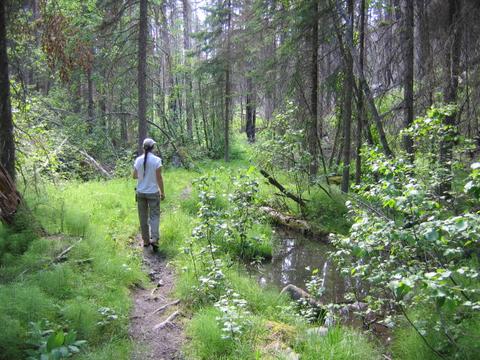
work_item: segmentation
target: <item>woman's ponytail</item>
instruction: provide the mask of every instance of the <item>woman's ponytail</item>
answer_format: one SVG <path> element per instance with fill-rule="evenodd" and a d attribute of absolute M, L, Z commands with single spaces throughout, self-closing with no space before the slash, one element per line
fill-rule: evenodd
<path fill-rule="evenodd" d="M 148 153 L 152 151 L 153 147 L 154 146 L 147 146 L 149 147 L 145 147 L 144 150 L 145 154 L 144 155 L 143 172 L 143 176 L 145 177 L 146 168 L 147 164 L 147 159 Z"/>

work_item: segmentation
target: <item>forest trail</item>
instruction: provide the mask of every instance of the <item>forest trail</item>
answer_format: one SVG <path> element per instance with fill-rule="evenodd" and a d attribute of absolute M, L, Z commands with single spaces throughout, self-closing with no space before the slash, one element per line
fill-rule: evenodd
<path fill-rule="evenodd" d="M 177 308 L 178 301 L 170 297 L 174 287 L 175 279 L 174 269 L 167 263 L 165 258 L 152 252 L 151 248 L 143 249 L 143 256 L 144 270 L 147 272 L 153 286 L 149 288 L 137 288 L 133 294 L 133 310 L 131 314 L 129 334 L 136 345 L 132 356 L 132 360 L 145 360 L 150 359 L 160 360 L 183 359 L 180 351 L 185 339 L 181 315 Z M 135 243 L 141 246 L 141 239 L 138 235 Z"/>

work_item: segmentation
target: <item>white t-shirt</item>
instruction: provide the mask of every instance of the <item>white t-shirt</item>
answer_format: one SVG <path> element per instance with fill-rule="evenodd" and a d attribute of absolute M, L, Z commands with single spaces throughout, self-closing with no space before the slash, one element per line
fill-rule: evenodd
<path fill-rule="evenodd" d="M 142 193 L 150 194 L 159 192 L 156 177 L 156 170 L 162 166 L 162 161 L 160 157 L 158 157 L 151 153 L 148 153 L 146 164 L 145 176 L 144 173 L 144 155 L 137 157 L 134 164 L 134 167 L 137 171 L 138 176 L 137 187 L 137 192 Z"/>

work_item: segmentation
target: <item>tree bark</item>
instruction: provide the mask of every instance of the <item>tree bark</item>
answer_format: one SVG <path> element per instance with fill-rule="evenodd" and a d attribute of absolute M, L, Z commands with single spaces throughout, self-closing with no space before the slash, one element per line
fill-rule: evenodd
<path fill-rule="evenodd" d="M 246 84 L 247 82 L 246 106 L 246 124 L 245 129 L 248 141 L 251 143 L 255 143 L 256 119 L 256 114 L 255 95 L 254 90 L 253 81 L 250 75 L 247 75 Z"/>
<path fill-rule="evenodd" d="M 138 154 L 142 152 L 143 141 L 147 136 L 147 120 L 146 116 L 147 108 L 147 95 L 146 90 L 147 68 L 147 48 L 148 26 L 148 0 L 140 0 L 140 17 L 139 26 L 138 49 L 138 81 L 137 79 L 138 90 Z"/>
<path fill-rule="evenodd" d="M 231 0 L 227 0 L 227 20 L 226 37 L 227 45 L 226 43 L 225 74 L 225 92 L 224 105 L 225 109 L 224 118 L 224 159 L 227 163 L 230 159 L 230 142 L 229 135 L 230 131 L 231 93 L 231 66 L 230 62 L 231 40 L 231 19 L 232 15 Z"/>
<path fill-rule="evenodd" d="M 187 131 L 188 140 L 192 140 L 193 136 L 193 103 L 192 94 L 193 88 L 192 84 L 191 73 L 187 71 L 185 81 L 185 112 Z M 189 0 L 182 0 L 183 6 L 183 27 L 184 49 L 185 53 L 184 58 L 184 62 L 187 69 L 190 69 L 189 62 L 187 56 L 191 48 L 190 33 L 191 35 L 191 6 Z"/>
<path fill-rule="evenodd" d="M 363 93 L 365 96 L 374 120 L 377 129 L 380 142 L 384 153 L 389 157 L 393 157 L 393 154 L 389 146 L 383 126 L 381 117 L 376 106 L 374 98 L 366 79 L 364 71 L 361 71 L 359 62 L 355 55 L 355 49 L 352 42 L 346 40 L 346 48 L 341 33 L 336 22 L 334 22 L 336 35 L 340 45 L 340 49 L 344 58 L 347 58 L 345 53 L 350 52 L 350 54 L 358 74 L 361 89 L 363 89 Z M 342 18 L 348 19 L 347 17 L 339 6 L 336 6 Z"/>
<path fill-rule="evenodd" d="M 265 177 L 271 185 L 275 186 L 283 195 L 289 198 L 299 204 L 303 211 L 306 205 L 305 201 L 301 197 L 296 195 L 292 193 L 288 190 L 281 184 L 271 175 L 261 168 L 260 171 L 261 175 Z"/>
<path fill-rule="evenodd" d="M 3 0 L 0 4 L 0 117 L 0 157 L 1 163 L 5 168 L 12 180 L 15 181 L 15 154 L 14 129 L 11 110 L 9 74 L 7 48 L 5 3 Z"/>
<path fill-rule="evenodd" d="M 355 183 L 359 185 L 361 178 L 361 150 L 363 134 L 363 126 L 365 122 L 364 102 L 362 84 L 360 84 L 360 88 L 358 93 L 357 102 L 357 127 L 356 150 L 356 160 Z M 359 44 L 360 51 L 359 52 L 359 65 L 360 71 L 364 72 L 364 64 L 365 56 L 364 52 L 365 48 L 365 15 L 366 7 L 365 0 L 361 0 L 360 5 Z"/>
<path fill-rule="evenodd" d="M 311 83 L 310 106 L 311 109 L 309 125 L 307 130 L 308 136 L 308 145 L 309 151 L 311 158 L 310 160 L 309 173 L 311 180 L 317 175 L 318 169 L 317 142 L 317 130 L 318 108 L 318 50 L 319 44 L 318 35 L 319 37 L 318 28 L 318 21 L 319 17 L 318 8 L 318 0 L 312 0 L 312 12 L 313 20 L 312 24 L 311 41 Z"/>
<path fill-rule="evenodd" d="M 419 68 L 418 77 L 421 88 L 421 94 L 426 98 L 426 102 L 424 104 L 425 108 L 429 108 L 433 102 L 432 70 L 432 63 L 431 48 L 429 28 L 428 24 L 429 22 L 429 13 L 428 15 L 426 0 L 416 0 L 417 4 L 419 41 L 418 70 Z"/>
<path fill-rule="evenodd" d="M 14 217 L 21 202 L 20 194 L 16 190 L 15 185 L 13 180 L 9 174 L 8 170 L 0 163 L 0 217 L 2 222 L 10 225 L 13 224 Z"/>
<path fill-rule="evenodd" d="M 345 74 L 344 89 L 345 93 L 344 100 L 343 118 L 344 128 L 343 161 L 343 169 L 341 190 L 344 192 L 348 192 L 349 188 L 350 164 L 351 150 L 351 131 L 352 109 L 353 83 L 354 80 L 353 75 L 353 65 L 352 52 L 347 51 L 345 54 Z M 353 44 L 353 0 L 348 0 L 347 5 L 347 17 L 346 40 L 349 43 Z"/>
<path fill-rule="evenodd" d="M 414 91 L 413 87 L 414 83 L 414 5 L 413 0 L 405 0 L 402 35 L 402 42 L 404 54 L 403 56 L 404 66 L 403 80 L 404 100 L 404 115 L 403 128 L 408 128 L 413 123 L 414 115 Z M 409 155 L 413 155 L 413 141 L 411 137 L 407 135 L 403 135 L 403 145 L 405 150 Z"/>
<path fill-rule="evenodd" d="M 456 104 L 457 100 L 458 79 L 460 74 L 460 56 L 461 54 L 462 24 L 460 24 L 461 0 L 448 0 L 449 12 L 447 27 L 449 35 L 446 43 L 445 60 L 445 86 L 443 92 L 443 96 L 445 104 Z M 440 161 L 443 165 L 445 169 L 445 175 L 439 189 L 441 195 L 447 195 L 452 186 L 451 170 L 451 166 L 453 143 L 453 139 L 445 139 L 440 146 Z M 450 115 L 445 117 L 444 121 L 445 125 L 452 126 L 456 126 L 456 119 L 457 113 L 456 111 Z"/>
<path fill-rule="evenodd" d="M 87 91 L 88 103 L 87 107 L 88 119 L 89 123 L 88 124 L 89 131 L 92 131 L 95 116 L 94 111 L 93 87 L 92 73 L 92 69 L 90 67 L 87 71 Z"/>
<path fill-rule="evenodd" d="M 128 128 L 127 117 L 123 112 L 123 99 L 121 99 L 120 102 L 120 129 L 120 135 L 121 143 L 124 147 L 128 142 Z"/>

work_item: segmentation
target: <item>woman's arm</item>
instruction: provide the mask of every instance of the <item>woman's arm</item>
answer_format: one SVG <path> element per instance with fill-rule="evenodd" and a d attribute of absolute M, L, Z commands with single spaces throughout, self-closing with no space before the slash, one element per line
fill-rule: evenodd
<path fill-rule="evenodd" d="M 164 188 L 163 179 L 161 171 L 161 167 L 158 167 L 156 171 L 156 178 L 157 182 L 160 192 L 161 200 L 163 200 L 165 199 L 165 195 Z"/>

